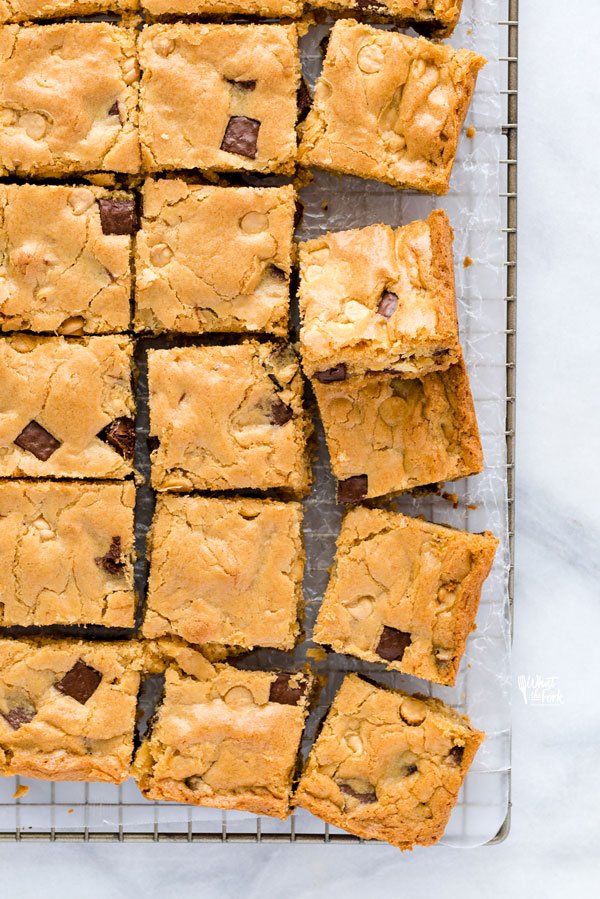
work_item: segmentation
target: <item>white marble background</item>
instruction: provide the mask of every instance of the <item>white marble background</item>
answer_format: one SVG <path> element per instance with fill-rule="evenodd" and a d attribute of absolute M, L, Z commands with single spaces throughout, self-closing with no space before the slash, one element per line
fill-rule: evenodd
<path fill-rule="evenodd" d="M 309 897 L 452 896 L 586 897 L 599 896 L 600 866 L 600 649 L 600 530 L 596 513 L 600 506 L 600 274 L 600 180 L 597 173 L 600 143 L 600 84 L 597 59 L 600 42 L 600 4 L 595 0 L 525 0 L 521 3 L 520 90 L 520 184 L 518 418 L 518 500 L 515 641 L 513 824 L 509 839 L 500 846 L 464 851 L 436 848 L 403 855 L 388 847 L 165 845 L 0 844 L 0 897 L 60 899 L 114 899 L 134 896 L 215 899 L 305 899 Z M 525 705 L 516 685 L 516 675 L 556 677 L 563 703 L 547 706 Z"/>

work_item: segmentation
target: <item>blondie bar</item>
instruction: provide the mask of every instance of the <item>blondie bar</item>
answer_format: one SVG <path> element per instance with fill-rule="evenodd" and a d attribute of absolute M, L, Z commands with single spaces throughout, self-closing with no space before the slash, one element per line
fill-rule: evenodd
<path fill-rule="evenodd" d="M 438 370 L 445 370 L 460 358 L 452 250 L 453 232 L 444 211 L 433 211 L 426 221 L 416 221 L 395 230 L 381 223 L 360 229 L 328 234 L 300 245 L 300 278 L 301 344 L 304 370 L 309 377 L 327 378 L 330 370 L 342 366 L 349 375 L 380 371 L 414 377 Z"/>
<path fill-rule="evenodd" d="M 383 662 L 387 667 L 437 683 L 453 686 L 468 635 L 473 629 L 483 583 L 491 568 L 498 542 L 491 533 L 472 534 L 382 510 L 359 507 L 346 513 L 337 543 L 336 559 L 315 627 L 313 639 L 334 649 L 373 662 Z"/>
<path fill-rule="evenodd" d="M 147 180 L 143 193 L 143 218 L 136 245 L 136 327 L 140 330 L 182 332 L 186 333 L 263 331 L 279 336 L 287 335 L 296 192 L 291 186 L 268 188 L 197 186 L 178 180 Z"/>
<path fill-rule="evenodd" d="M 311 431 L 310 421 L 303 407 L 303 388 L 299 365 L 291 347 L 249 341 L 238 345 L 189 347 L 149 351 L 150 438 L 153 486 L 159 490 L 218 490 L 279 488 L 295 495 L 305 495 L 311 483 L 306 439 Z"/>
<path fill-rule="evenodd" d="M 302 673 L 239 670 L 224 664 L 213 665 L 199 656 L 193 677 L 176 667 L 167 669 L 164 695 L 149 736 L 144 739 L 135 759 L 133 772 L 141 791 L 147 799 L 184 802 L 196 805 L 240 810 L 286 818 L 290 811 L 290 801 L 299 748 L 311 692 L 311 677 Z"/>
<path fill-rule="evenodd" d="M 299 612 L 302 606 L 302 581 L 304 558 L 301 530 L 302 506 L 296 502 L 285 503 L 259 499 L 235 498 L 231 499 L 160 495 L 151 532 L 151 557 L 149 587 L 143 631 L 144 636 L 152 638 L 164 635 L 177 635 L 192 643 L 226 645 L 249 649 L 259 645 L 292 650 L 299 632 Z"/>
<path fill-rule="evenodd" d="M 85 186 L 31 185 L 4 185 L 0 186 L 0 331 L 22 330 L 68 334 L 120 332 L 128 329 L 130 320 L 132 234 L 135 227 L 135 201 L 132 194 Z"/>
<path fill-rule="evenodd" d="M 141 0 L 142 7 L 154 16 L 173 15 L 206 15 L 223 17 L 232 16 L 260 16 L 276 18 L 291 17 L 298 17 L 302 12 L 304 5 L 304 0 Z"/>
<path fill-rule="evenodd" d="M 142 650 L 137 642 L 94 643 L 71 640 L 17 640 L 1 639 L 0 644 L 0 776 L 18 775 L 51 780 L 122 782 L 127 778 L 132 757 L 137 698 L 143 664 Z"/>
<path fill-rule="evenodd" d="M 300 164 L 382 181 L 399 188 L 409 188 L 439 194 L 447 193 L 461 129 L 474 90 L 477 73 L 485 63 L 483 57 L 469 51 L 375 28 L 352 20 L 341 20 L 333 26 L 321 75 L 316 86 L 313 105 L 304 125 L 298 156 Z"/>
<path fill-rule="evenodd" d="M 92 15 L 111 12 L 125 13 L 138 8 L 138 0 L 0 0 L 0 23 L 19 23 L 43 19 L 56 19 L 64 17 Z"/>
<path fill-rule="evenodd" d="M 131 473 L 135 438 L 134 405 L 131 384 L 132 342 L 123 336 L 100 336 L 78 340 L 59 337 L 43 338 L 24 334 L 0 339 L 0 477 L 122 478 Z"/>
<path fill-rule="evenodd" d="M 342 380 L 343 372 L 332 371 L 329 383 L 313 382 L 329 450 L 332 470 L 338 481 L 338 502 L 356 502 L 368 497 L 375 497 L 410 490 L 416 487 L 465 477 L 482 471 L 483 459 L 477 423 L 466 369 L 462 361 L 443 372 L 435 372 L 421 378 L 407 379 L 391 375 L 370 375 Z"/>
<path fill-rule="evenodd" d="M 69 23 L 38 26 L 5 25 L 0 27 L 0 175 L 63 176 L 67 174 L 97 170 L 130 173 L 138 172 L 140 162 L 137 123 L 137 68 L 134 31 L 103 22 Z"/>
<path fill-rule="evenodd" d="M 468 718 L 459 714 L 439 700 L 380 688 L 351 673 L 344 680 L 309 756 L 294 797 L 295 803 L 330 823 L 366 839 L 379 839 L 405 850 L 417 845 L 433 845 L 443 834 L 464 778 L 485 735 L 473 729 Z"/>
<path fill-rule="evenodd" d="M 401 27 L 411 26 L 420 33 L 426 36 L 439 38 L 451 36 L 459 20 L 463 0 L 310 0 L 310 6 L 317 8 L 322 8 L 338 13 L 351 13 L 360 18 L 365 17 L 372 21 L 391 22 Z"/>
<path fill-rule="evenodd" d="M 140 101 L 140 133 L 143 163 L 148 171 L 197 168 L 212 171 L 233 171 L 247 169 L 264 172 L 293 173 L 296 154 L 297 89 L 300 83 L 300 68 L 296 25 L 237 25 L 176 23 L 151 25 L 142 31 L 140 42 L 140 63 L 142 71 Z"/>
<path fill-rule="evenodd" d="M 0 488 L 0 626 L 61 625 L 102 625 L 112 627 L 132 627 L 134 623 L 135 599 L 133 584 L 133 544 L 135 489 L 133 483 L 107 484 L 31 481 L 2 481 Z"/>

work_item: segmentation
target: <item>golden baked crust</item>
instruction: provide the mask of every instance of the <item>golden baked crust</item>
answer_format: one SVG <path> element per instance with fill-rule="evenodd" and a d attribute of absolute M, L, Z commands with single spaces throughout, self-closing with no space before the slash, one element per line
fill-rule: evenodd
<path fill-rule="evenodd" d="M 134 403 L 131 386 L 132 342 L 123 336 L 100 336 L 77 340 L 64 338 L 36 337 L 24 334 L 0 339 L 0 399 L 3 414 L 0 418 L 0 477 L 61 477 L 122 478 L 132 472 Z"/>
<path fill-rule="evenodd" d="M 299 613 L 302 607 L 302 581 L 304 558 L 301 529 L 303 507 L 298 503 L 285 503 L 259 499 L 237 498 L 232 499 L 160 495 L 151 531 L 150 575 L 143 634 L 149 638 L 175 634 L 192 643 L 233 646 L 248 649 L 259 645 L 292 650 L 299 632 Z"/>
<path fill-rule="evenodd" d="M 134 623 L 135 597 L 133 586 L 133 542 L 135 491 L 133 483 L 101 484 L 29 481 L 3 481 L 0 485 L 0 625 L 8 626 L 95 624 L 113 627 L 132 627 Z"/>
<path fill-rule="evenodd" d="M 134 211 L 135 201 L 132 194 L 88 186 L 26 185 L 0 185 L 0 331 L 28 330 L 38 332 L 56 332 L 69 335 L 84 333 L 106 333 L 124 331 L 129 327 L 130 315 L 132 235 L 120 227 L 116 234 L 100 211 L 116 204 L 122 208 L 128 203 Z"/>
<path fill-rule="evenodd" d="M 300 244 L 300 276 L 301 346 L 304 370 L 309 377 L 342 364 L 349 375 L 383 371 L 412 377 L 446 369 L 460 359 L 453 262 L 453 232 L 446 214 L 437 209 L 424 221 L 416 221 L 395 230 L 384 224 L 372 225 L 366 228 L 328 234 Z"/>
<path fill-rule="evenodd" d="M 313 633 L 314 642 L 329 645 L 333 650 L 374 662 L 383 662 L 388 668 L 446 685 L 454 684 L 467 639 L 473 629 L 483 583 L 491 568 L 498 542 L 491 533 L 471 534 L 383 510 L 358 507 L 345 514 L 337 544 L 336 559 Z"/>
<path fill-rule="evenodd" d="M 143 663 L 142 650 L 137 642 L 94 643 L 72 640 L 17 640 L 1 639 L 0 644 L 0 774 L 4 776 L 18 775 L 49 780 L 77 780 L 121 783 L 127 778 L 132 757 L 137 697 Z"/>
<path fill-rule="evenodd" d="M 484 58 L 470 51 L 371 27 L 353 20 L 341 20 L 333 26 L 321 75 L 317 83 L 313 104 L 303 127 L 298 159 L 301 164 L 383 181 L 397 187 L 442 194 L 447 193 L 461 129 L 474 89 L 477 73 L 485 63 Z"/>
<path fill-rule="evenodd" d="M 483 458 L 477 423 L 466 369 L 462 360 L 444 372 L 435 372 L 421 378 L 405 379 L 390 375 L 373 375 L 328 383 L 312 381 L 325 431 L 333 473 L 339 482 L 338 495 L 341 501 L 352 501 L 410 490 L 416 487 L 469 476 L 482 470 Z"/>
<path fill-rule="evenodd" d="M 290 812 L 290 799 L 298 752 L 310 695 L 311 677 L 305 674 L 239 670 L 223 664 L 212 665 L 204 660 L 194 676 L 189 676 L 174 668 L 167 669 L 164 697 L 149 737 L 144 740 L 136 755 L 132 772 L 142 793 L 149 799 L 167 800 L 226 809 L 234 809 L 286 818 Z"/>
<path fill-rule="evenodd" d="M 220 171 L 252 170 L 266 172 L 293 173 L 296 154 L 297 91 L 300 81 L 300 68 L 296 25 L 236 25 L 175 23 L 145 27 L 140 36 L 140 64 L 142 71 L 140 95 L 140 134 L 143 164 L 147 171 L 166 169 L 198 169 Z"/>
<path fill-rule="evenodd" d="M 417 845 L 433 845 L 442 836 L 464 778 L 485 735 L 473 729 L 467 717 L 460 715 L 441 701 L 380 688 L 351 673 L 344 680 L 309 756 L 293 801 L 326 821 L 363 838 L 384 840 L 404 850 Z"/>
<path fill-rule="evenodd" d="M 196 186 L 178 180 L 147 180 L 143 192 L 143 219 L 136 240 L 136 329 L 141 330 L 193 333 L 218 332 L 265 332 L 285 337 L 288 327 L 289 298 L 296 194 L 292 185 L 270 188 Z"/>
<path fill-rule="evenodd" d="M 156 16 L 172 14 L 205 15 L 223 16 L 238 15 L 273 17 L 298 17 L 302 12 L 304 5 L 304 0 L 141 0 L 142 7 L 152 15 Z"/>
<path fill-rule="evenodd" d="M 88 23 L 73 22 L 39 26 L 0 26 L 0 174 L 48 176 L 95 170 L 134 173 L 139 170 L 140 160 L 137 125 L 138 95 L 134 31 L 101 22 Z"/>
<path fill-rule="evenodd" d="M 139 5 L 138 0 L 0 0 L 0 23 L 20 23 L 40 19 L 55 19 L 70 16 L 83 16 L 101 13 L 114 12 L 122 13 L 137 9 Z"/>
<path fill-rule="evenodd" d="M 354 12 L 359 18 L 363 16 L 372 21 L 392 21 L 396 24 L 404 27 L 411 26 L 426 36 L 440 38 L 450 36 L 459 21 L 463 0 L 310 0 L 310 6 L 329 10 L 340 13 Z"/>
<path fill-rule="evenodd" d="M 238 345 L 189 347 L 150 351 L 148 364 L 150 399 L 150 436 L 158 439 L 158 446 L 152 453 L 152 484 L 158 490 L 187 491 L 191 489 L 214 490 L 278 488 L 296 495 L 304 495 L 311 486 L 307 442 L 312 427 L 303 406 L 303 386 L 298 362 L 292 348 L 248 341 Z"/>

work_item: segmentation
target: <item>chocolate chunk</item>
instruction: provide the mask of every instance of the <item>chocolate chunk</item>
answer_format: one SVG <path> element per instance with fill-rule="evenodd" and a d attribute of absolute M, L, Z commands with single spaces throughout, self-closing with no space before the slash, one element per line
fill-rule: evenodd
<path fill-rule="evenodd" d="M 147 437 L 147 443 L 148 451 L 151 453 L 158 449 L 160 445 L 160 439 L 155 435 Z"/>
<path fill-rule="evenodd" d="M 122 575 L 125 564 L 121 556 L 121 540 L 120 536 L 113 537 L 108 552 L 102 557 L 96 557 L 95 561 L 98 566 L 102 568 L 108 573 L 112 575 Z"/>
<path fill-rule="evenodd" d="M 120 120 L 120 111 L 119 104 L 117 100 L 115 100 L 108 112 L 108 115 L 111 116 L 119 117 Z"/>
<path fill-rule="evenodd" d="M 221 144 L 220 149 L 224 151 L 254 159 L 257 154 L 257 147 L 258 135 L 260 127 L 260 121 L 244 116 L 232 116 L 229 120 Z"/>
<path fill-rule="evenodd" d="M 129 235 L 133 234 L 137 226 L 137 219 L 134 200 L 106 199 L 98 200 L 102 232 L 106 235 Z"/>
<path fill-rule="evenodd" d="M 382 658 L 388 661 L 401 661 L 405 651 L 412 642 L 411 634 L 390 627 L 384 626 L 375 652 Z"/>
<path fill-rule="evenodd" d="M 62 679 L 55 684 L 55 688 L 60 692 L 71 697 L 80 703 L 85 704 L 97 689 L 102 679 L 102 674 L 90 666 L 86 665 L 83 661 L 78 660 L 72 668 L 64 675 Z"/>
<path fill-rule="evenodd" d="M 293 673 L 283 672 L 277 675 L 275 680 L 270 684 L 269 701 L 281 704 L 297 705 L 306 692 L 307 684 L 305 679 L 297 683 L 292 684 L 291 679 L 295 676 Z"/>
<path fill-rule="evenodd" d="M 0 713 L 12 729 L 16 731 L 22 726 L 30 722 L 34 717 L 36 713 L 36 709 L 32 706 L 15 706 L 5 713 Z"/>
<path fill-rule="evenodd" d="M 404 776 L 409 776 L 417 772 L 418 771 L 418 767 L 414 764 L 410 764 L 405 767 L 404 772 Z"/>
<path fill-rule="evenodd" d="M 374 787 L 366 791 L 358 791 L 346 783 L 338 783 L 338 787 L 342 793 L 351 797 L 357 800 L 362 804 L 369 804 L 377 802 L 377 797 Z"/>
<path fill-rule="evenodd" d="M 357 475 L 338 482 L 337 495 L 337 499 L 338 503 L 355 503 L 366 497 L 368 490 L 368 475 Z"/>
<path fill-rule="evenodd" d="M 314 378 L 321 383 L 331 383 L 345 380 L 347 376 L 347 369 L 345 363 L 341 363 L 333 367 L 325 370 L 323 370 L 315 373 Z"/>
<path fill-rule="evenodd" d="M 277 397 L 275 397 L 272 402 L 270 414 L 270 420 L 273 425 L 283 426 L 293 418 L 293 411 L 290 406 Z"/>
<path fill-rule="evenodd" d="M 278 280 L 286 282 L 288 281 L 288 277 L 287 273 L 278 267 L 274 265 L 270 265 L 268 268 L 268 274 L 272 277 Z"/>
<path fill-rule="evenodd" d="M 132 460 L 134 455 L 135 439 L 135 424 L 133 420 L 127 417 L 121 417 L 112 422 L 98 434 L 99 438 L 111 446 L 125 459 Z"/>
<path fill-rule="evenodd" d="M 254 91 L 256 87 L 257 83 L 255 80 L 246 80 L 226 79 L 228 83 L 237 88 L 243 91 L 250 92 Z"/>
<path fill-rule="evenodd" d="M 464 746 L 454 745 L 451 749 L 447 757 L 450 762 L 458 766 L 462 764 L 464 753 Z"/>
<path fill-rule="evenodd" d="M 379 301 L 377 308 L 377 313 L 389 320 L 397 308 L 398 302 L 398 296 L 394 293 L 390 291 L 384 291 Z"/>
<path fill-rule="evenodd" d="M 312 102 L 312 98 L 307 84 L 303 76 L 300 83 L 297 94 L 298 117 L 297 121 L 300 122 L 304 121 L 310 109 Z"/>
<path fill-rule="evenodd" d="M 14 443 L 21 448 L 29 452 L 42 461 L 47 461 L 62 444 L 44 428 L 35 421 L 33 419 L 21 432 L 15 439 Z"/>

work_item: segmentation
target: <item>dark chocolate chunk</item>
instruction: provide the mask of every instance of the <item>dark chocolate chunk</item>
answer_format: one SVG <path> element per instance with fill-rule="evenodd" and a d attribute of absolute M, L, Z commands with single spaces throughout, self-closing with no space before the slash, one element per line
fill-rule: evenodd
<path fill-rule="evenodd" d="M 16 731 L 22 726 L 30 722 L 34 717 L 36 713 L 36 709 L 33 706 L 29 705 L 27 706 L 16 706 L 10 709 L 5 713 L 0 713 L 12 729 Z"/>
<path fill-rule="evenodd" d="M 362 804 L 369 804 L 377 802 L 377 797 L 374 787 L 366 791 L 358 791 L 346 783 L 338 783 L 338 787 L 342 793 L 351 797 L 357 800 Z"/>
<path fill-rule="evenodd" d="M 120 536 L 113 537 L 109 548 L 106 554 L 102 557 L 96 557 L 95 561 L 98 566 L 102 568 L 108 573 L 112 575 L 119 575 L 123 573 L 125 563 L 121 555 L 121 540 Z"/>
<path fill-rule="evenodd" d="M 272 277 L 278 280 L 288 282 L 288 277 L 287 273 L 280 268 L 274 265 L 270 265 L 268 268 L 268 274 Z"/>
<path fill-rule="evenodd" d="M 110 116 L 119 117 L 120 120 L 120 111 L 119 104 L 117 100 L 115 100 L 108 112 L 109 117 Z"/>
<path fill-rule="evenodd" d="M 282 401 L 279 397 L 275 397 L 272 402 L 270 413 L 270 420 L 273 425 L 283 426 L 293 418 L 293 411 L 291 407 Z"/>
<path fill-rule="evenodd" d="M 255 80 L 246 80 L 226 79 L 228 83 L 237 88 L 243 91 L 250 92 L 254 91 L 256 87 L 257 83 Z"/>
<path fill-rule="evenodd" d="M 384 291 L 379 301 L 377 308 L 377 313 L 389 320 L 397 308 L 398 302 L 398 296 L 394 293 L 390 291 Z"/>
<path fill-rule="evenodd" d="M 295 676 L 293 673 L 283 672 L 277 675 L 275 680 L 270 684 L 269 701 L 281 704 L 297 705 L 305 693 L 307 686 L 306 680 L 304 679 L 298 683 L 291 683 L 291 679 Z"/>
<path fill-rule="evenodd" d="M 129 235 L 133 234 L 137 226 L 137 219 L 134 200 L 128 200 L 117 199 L 98 199 L 102 232 L 106 235 Z"/>
<path fill-rule="evenodd" d="M 121 417 L 112 422 L 98 434 L 99 438 L 111 446 L 125 459 L 132 460 L 134 455 L 135 439 L 135 424 L 133 420 L 127 417 Z"/>
<path fill-rule="evenodd" d="M 92 667 L 87 665 L 82 660 L 78 660 L 72 668 L 64 675 L 62 679 L 55 684 L 55 688 L 60 692 L 71 697 L 80 703 L 85 704 L 97 689 L 102 679 L 102 674 Z"/>
<path fill-rule="evenodd" d="M 314 378 L 321 383 L 329 383 L 343 381 L 346 379 L 347 373 L 346 364 L 342 363 L 328 369 L 316 372 Z"/>
<path fill-rule="evenodd" d="M 260 121 L 244 116 L 232 116 L 229 120 L 221 144 L 220 149 L 224 151 L 254 159 L 257 154 L 257 147 L 258 135 L 260 127 Z"/>
<path fill-rule="evenodd" d="M 312 98 L 307 84 L 303 76 L 300 83 L 297 93 L 298 122 L 304 121 L 310 109 L 312 102 Z"/>
<path fill-rule="evenodd" d="M 454 745 L 451 749 L 447 757 L 450 762 L 458 766 L 462 764 L 464 753 L 464 746 Z"/>
<path fill-rule="evenodd" d="M 384 626 L 375 652 L 382 658 L 388 661 L 401 661 L 405 651 L 412 642 L 411 634 L 390 627 Z"/>
<path fill-rule="evenodd" d="M 366 497 L 368 492 L 368 475 L 357 475 L 338 482 L 337 495 L 337 499 L 338 503 L 355 503 Z"/>
<path fill-rule="evenodd" d="M 410 764 L 405 767 L 404 772 L 404 776 L 409 776 L 417 772 L 418 771 L 418 767 L 414 764 Z"/>
<path fill-rule="evenodd" d="M 44 428 L 35 421 L 33 419 L 21 432 L 15 439 L 14 443 L 21 448 L 29 452 L 42 461 L 47 461 L 62 444 Z"/>
<path fill-rule="evenodd" d="M 151 453 L 158 449 L 160 445 L 160 439 L 155 435 L 147 437 L 147 443 L 148 451 Z"/>

